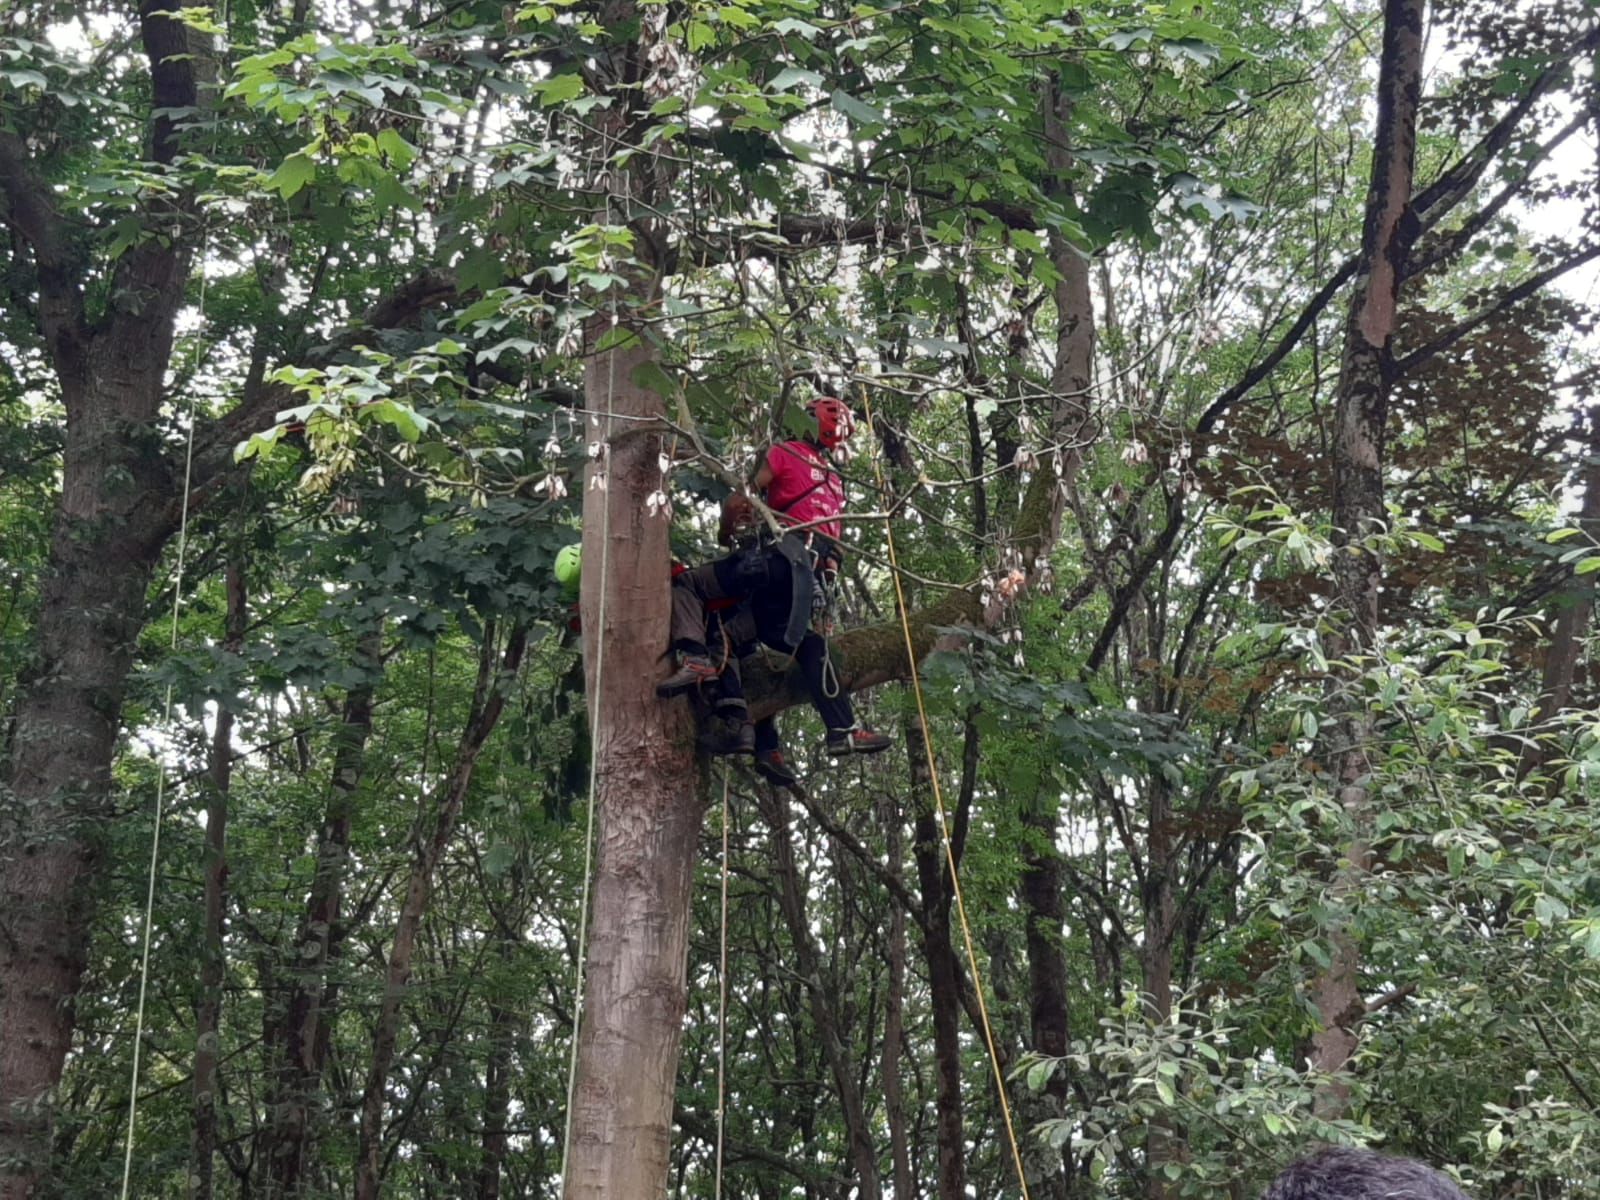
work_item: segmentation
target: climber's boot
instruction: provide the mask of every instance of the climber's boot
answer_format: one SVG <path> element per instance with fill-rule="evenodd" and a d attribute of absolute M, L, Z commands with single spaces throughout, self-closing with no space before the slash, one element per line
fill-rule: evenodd
<path fill-rule="evenodd" d="M 659 697 L 668 698 L 682 694 L 714 681 L 721 675 L 721 669 L 704 654 L 685 653 L 680 655 L 680 664 L 677 670 L 657 685 L 656 692 Z"/>
<path fill-rule="evenodd" d="M 858 726 L 852 729 L 828 731 L 825 745 L 826 751 L 831 757 L 842 757 L 855 754 L 875 754 L 890 748 L 891 740 L 888 736 Z"/>

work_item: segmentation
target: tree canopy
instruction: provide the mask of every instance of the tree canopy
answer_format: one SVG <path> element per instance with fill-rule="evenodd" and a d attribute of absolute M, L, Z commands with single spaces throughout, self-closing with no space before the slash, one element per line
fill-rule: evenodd
<path fill-rule="evenodd" d="M 1070 1200 L 1251 1196 L 1311 1142 L 1371 1144 L 1444 1166 L 1476 1197 L 1600 1197 L 1600 876 L 1589 812 L 1600 778 L 1593 574 L 1600 569 L 1600 409 L 1595 398 L 1600 16 L 1593 2 L 1203 0 L 1060 7 L 1029 0 L 535 0 L 225 0 L 219 5 L 13 0 L 0 16 L 0 1196 L 587 1197 L 1017 1196 Z M 890 753 L 831 765 L 793 664 L 772 653 L 744 664 L 756 715 L 778 714 L 803 786 L 773 791 L 740 759 L 706 759 L 690 701 L 663 701 L 671 563 L 715 557 L 717 508 L 820 394 L 845 398 L 859 427 L 838 460 L 851 499 L 834 666 Z M 581 598 L 554 577 L 559 550 L 583 543 Z"/>

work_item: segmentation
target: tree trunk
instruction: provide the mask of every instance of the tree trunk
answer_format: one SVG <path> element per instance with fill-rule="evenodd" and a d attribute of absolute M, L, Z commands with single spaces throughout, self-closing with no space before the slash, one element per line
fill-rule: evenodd
<path fill-rule="evenodd" d="M 1149 798 L 1147 840 L 1142 900 L 1144 927 L 1140 950 L 1147 1019 L 1153 1027 L 1169 1021 L 1172 1011 L 1173 953 L 1175 928 L 1173 882 L 1174 861 L 1171 798 L 1167 783 L 1153 772 L 1146 781 Z M 1146 1195 L 1149 1200 L 1165 1200 L 1170 1192 L 1161 1168 L 1177 1159 L 1173 1121 L 1163 1113 L 1150 1120 L 1146 1153 Z"/>
<path fill-rule="evenodd" d="M 938 1200 L 963 1200 L 966 1194 L 961 1052 L 959 1029 L 962 1006 L 960 966 L 951 931 L 951 896 L 943 841 L 929 790 L 927 759 L 922 730 L 914 722 L 907 725 L 906 738 L 915 805 L 914 850 L 923 907 L 922 920 L 924 960 L 928 972 L 934 1033 L 936 1138 L 938 1165 Z"/>
<path fill-rule="evenodd" d="M 1549 726 L 1553 717 L 1570 705 L 1577 666 L 1583 654 L 1586 635 L 1592 619 L 1595 595 L 1592 577 L 1575 577 L 1551 602 L 1556 610 L 1542 673 L 1540 700 L 1530 723 L 1536 731 Z M 1591 406 L 1584 415 L 1587 426 L 1586 454 L 1582 471 L 1583 501 L 1575 524 L 1590 539 L 1600 533 L 1600 406 Z M 1519 758 L 1519 778 L 1543 766 L 1553 755 L 1552 747 L 1542 742 L 1524 745 Z"/>
<path fill-rule="evenodd" d="M 356 1200 L 377 1200 L 382 1176 L 382 1128 L 387 1082 L 398 1037 L 402 1003 L 408 986 L 417 934 L 432 894 L 434 872 L 448 845 L 475 773 L 476 764 L 503 711 L 507 691 L 518 672 L 526 643 L 525 627 L 512 629 L 497 670 L 495 663 L 496 628 L 492 622 L 485 629 L 472 705 L 449 778 L 437 800 L 432 831 L 424 840 L 419 829 L 417 846 L 388 962 L 383 996 L 373 1036 L 372 1056 L 362 1099 L 355 1188 Z"/>
<path fill-rule="evenodd" d="M 881 1074 L 893 1172 L 893 1200 L 914 1200 L 914 1185 L 901 1077 L 907 944 L 906 913 L 902 905 L 891 896 L 891 914 L 888 935 L 888 987 L 885 1004 Z M 878 804 L 880 823 L 885 832 L 887 864 L 897 875 L 903 866 L 903 834 L 900 815 L 891 796 L 884 796 Z"/>
<path fill-rule="evenodd" d="M 1333 454 L 1336 598 L 1342 627 L 1329 640 L 1330 658 L 1348 665 L 1336 668 L 1330 707 L 1334 715 L 1328 750 L 1338 801 L 1351 825 L 1350 841 L 1334 874 L 1333 895 L 1344 907 L 1354 901 L 1371 861 L 1368 745 L 1374 728 L 1360 693 L 1360 665 L 1349 662 L 1372 648 L 1377 630 L 1382 563 L 1378 550 L 1368 541 L 1385 523 L 1383 474 L 1386 416 L 1393 375 L 1393 340 L 1400 285 L 1418 226 L 1410 207 L 1422 62 L 1423 0 L 1386 0 L 1377 98 L 1378 117 L 1361 252 L 1348 318 L 1336 400 Z M 1359 979 L 1360 953 L 1347 914 L 1336 918 L 1331 933 L 1331 964 L 1312 982 L 1311 995 L 1321 1026 L 1312 1038 L 1312 1067 L 1335 1076 L 1345 1069 L 1357 1045 L 1356 1023 L 1364 1011 Z M 1317 1090 L 1312 1109 L 1323 1119 L 1341 1118 L 1349 1108 L 1349 1083 L 1337 1078 Z"/>
<path fill-rule="evenodd" d="M 773 870 L 778 879 L 780 904 L 789 930 L 797 968 L 807 992 L 815 1031 L 839 1096 L 851 1158 L 855 1168 L 860 1196 L 882 1196 L 876 1154 L 861 1092 L 853 1078 L 851 1062 L 834 1008 L 829 1001 L 816 951 L 812 941 L 803 891 L 791 841 L 786 798 L 773 789 L 764 789 L 761 806 L 773 833 Z"/>
<path fill-rule="evenodd" d="M 231 778 L 233 713 L 225 703 L 218 703 L 208 774 L 209 785 L 203 866 L 204 906 L 199 991 L 195 1007 L 196 1021 L 192 1114 L 192 1163 L 188 1186 L 193 1200 L 210 1200 L 214 1182 L 214 1157 L 217 1139 L 217 1071 L 220 1054 L 220 1019 L 226 964 L 224 945 L 227 868 L 226 829 Z M 243 565 L 236 549 L 230 556 L 226 571 L 227 610 L 223 651 L 236 656 L 242 649 L 247 617 L 246 585 Z"/>
<path fill-rule="evenodd" d="M 596 798 L 598 830 L 575 1090 L 569 1121 L 569 1157 L 563 1168 L 564 1200 L 659 1200 L 667 1186 L 673 1101 L 686 997 L 686 969 L 692 876 L 704 806 L 697 796 L 688 703 L 662 703 L 654 695 L 670 628 L 668 520 L 645 509 L 645 499 L 662 486 L 662 434 L 639 420 L 663 415 L 661 398 L 634 382 L 634 371 L 654 358 L 643 340 L 594 353 L 613 327 L 602 317 L 590 325 L 585 395 L 591 413 L 615 413 L 615 422 L 594 417 L 587 436 L 602 447 L 589 469 L 585 498 L 581 606 L 589 709 L 597 774 Z M 632 299 L 648 300 L 654 289 L 638 284 Z"/>
<path fill-rule="evenodd" d="M 518 1008 L 491 998 L 488 1003 L 490 1012 L 489 1047 L 484 1091 L 483 1116 L 476 1194 L 478 1200 L 501 1200 L 504 1165 L 509 1145 L 509 1135 L 506 1127 L 509 1116 L 513 1069 L 512 1054 L 514 1041 L 523 1021 Z M 509 963 L 515 944 L 508 932 L 503 931 L 501 937 L 502 968 Z"/>
<path fill-rule="evenodd" d="M 154 430 L 193 246 L 183 202 L 154 203 L 149 215 L 164 233 L 128 250 L 110 270 L 110 308 L 92 325 L 83 298 L 88 270 L 46 183 L 34 174 L 25 142 L 0 129 L 0 212 L 22 265 L 31 265 L 38 295 L 37 314 L 67 415 L 62 474 L 36 628 L 36 669 L 18 704 L 9 777 L 0 795 L 0 1066 L 0 1199 L 16 1200 L 34 1193 L 47 1167 L 53 1100 L 72 1036 L 73 1006 L 86 956 L 91 899 L 87 885 L 97 866 L 127 675 L 145 612 L 147 585 L 170 528 L 171 477 Z M 196 72 L 205 48 L 155 0 L 139 5 L 139 37 L 150 72 L 149 158 L 169 165 L 183 149 L 175 114 L 199 104 Z"/>
<path fill-rule="evenodd" d="M 1054 800 L 1042 794 L 1022 810 L 1021 818 L 1030 835 L 1019 888 L 1024 918 L 1028 964 L 1031 1048 L 1035 1053 L 1062 1060 L 1069 1051 L 1070 1041 L 1066 962 L 1062 941 L 1065 920 L 1062 862 L 1056 844 L 1057 809 Z M 1045 1196 L 1061 1200 L 1071 1191 L 1068 1154 L 1045 1151 L 1029 1138 L 1029 1155 Z M 1069 1087 L 1068 1066 L 1059 1061 L 1039 1103 L 1029 1105 L 1029 1124 L 1065 1117 Z"/>
<path fill-rule="evenodd" d="M 68 414 L 62 486 L 39 608 L 36 673 L 21 697 L 15 727 L 11 773 L 0 816 L 0 1024 L 0 1196 L 8 1200 L 32 1194 L 48 1155 L 51 1118 L 50 1090 L 58 1082 L 72 1035 L 73 1005 L 85 959 L 91 900 L 86 886 L 97 868 L 111 789 L 111 768 L 125 688 L 145 610 L 146 594 L 163 538 L 153 532 L 152 495 L 167 496 L 166 468 L 147 433 L 158 407 L 170 330 L 152 329 L 148 347 L 136 349 L 114 341 L 79 350 L 59 367 Z"/>
<path fill-rule="evenodd" d="M 347 694 L 338 731 L 326 811 L 318 837 L 315 871 L 305 913 L 292 948 L 288 992 L 270 1023 L 269 1060 L 273 1063 L 271 1112 L 260 1159 L 267 1167 L 266 1196 L 296 1196 L 305 1185 L 304 1173 L 315 1132 L 311 1119 L 326 1059 L 330 1013 L 325 1010 L 327 972 L 342 937 L 341 914 L 355 799 L 365 774 L 365 750 L 372 731 L 374 690 L 381 667 L 381 631 L 364 636 L 359 650 L 370 679 Z"/>

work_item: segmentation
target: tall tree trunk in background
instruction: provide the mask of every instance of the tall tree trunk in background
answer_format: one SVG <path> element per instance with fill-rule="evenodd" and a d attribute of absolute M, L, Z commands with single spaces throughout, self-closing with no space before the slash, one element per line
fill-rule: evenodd
<path fill-rule="evenodd" d="M 1062 862 L 1056 842 L 1058 812 L 1054 798 L 1042 793 L 1019 814 L 1029 834 L 1019 889 L 1024 919 L 1029 981 L 1030 1041 L 1034 1053 L 1061 1059 L 1068 1053 L 1070 1041 L 1066 959 L 1062 942 L 1065 922 Z M 1065 1152 L 1049 1152 L 1031 1137 L 1027 1146 L 1030 1170 L 1038 1170 L 1036 1189 L 1044 1196 L 1060 1200 L 1070 1193 L 1070 1160 Z M 1059 1062 L 1040 1098 L 1027 1104 L 1026 1118 L 1031 1126 L 1045 1119 L 1064 1117 L 1070 1082 L 1067 1063 Z"/>
<path fill-rule="evenodd" d="M 513 1074 L 513 1045 L 524 1020 L 517 1005 L 503 1003 L 491 987 L 488 1000 L 490 1016 L 489 1044 L 484 1093 L 482 1126 L 476 1194 L 477 1200 L 501 1200 L 504 1164 L 509 1146 L 508 1122 Z M 503 975 L 515 950 L 516 943 L 510 930 L 502 930 L 500 936 L 501 971 Z"/>
<path fill-rule="evenodd" d="M 192 1160 L 188 1193 L 196 1200 L 209 1200 L 213 1192 L 217 1125 L 217 1073 L 220 1050 L 220 1020 L 226 965 L 224 947 L 227 868 L 226 833 L 231 776 L 234 715 L 225 704 L 219 704 L 210 754 L 203 867 L 204 903 L 199 991 L 195 1006 L 196 1022 L 192 1114 Z M 247 598 L 244 568 L 237 547 L 230 554 L 226 569 L 227 604 L 223 652 L 237 656 L 242 649 L 247 617 Z"/>
<path fill-rule="evenodd" d="M 893 1200 L 914 1200 L 914 1188 L 901 1075 L 907 948 L 907 915 L 903 905 L 891 898 L 891 915 L 888 933 L 888 988 L 886 996 L 881 1071 L 893 1174 Z M 904 851 L 902 824 L 892 796 L 884 795 L 878 802 L 879 823 L 886 837 L 886 857 L 890 870 L 898 874 L 902 868 Z"/>
<path fill-rule="evenodd" d="M 930 985 L 930 1004 L 934 1029 L 935 1101 L 939 1200 L 963 1200 L 966 1194 L 961 1057 L 959 1030 L 962 1007 L 960 965 L 952 936 L 951 919 L 952 897 L 943 842 L 931 795 L 924 736 L 916 722 L 907 722 L 906 739 L 915 817 L 913 847 L 922 901 L 923 952 Z"/>
<path fill-rule="evenodd" d="M 1035 521 L 1037 541 L 1024 550 L 1047 554 L 1054 541 L 1064 498 L 1076 485 L 1094 380 L 1095 328 L 1089 259 L 1054 228 L 1049 233 L 1050 259 L 1059 277 L 1053 289 L 1057 320 L 1052 388 L 1051 441 L 1067 442 L 1053 468 L 1057 483 L 1051 502 L 1053 515 L 1047 523 Z M 1030 1034 L 1033 1051 L 1060 1059 L 1070 1048 L 1065 953 L 1061 943 L 1065 912 L 1063 871 L 1056 843 L 1056 804 L 1042 801 L 1024 807 L 1021 819 L 1031 834 L 1018 890 L 1025 915 L 1030 992 Z M 1063 204 L 1073 199 L 1073 161 L 1069 128 L 1074 106 L 1053 72 L 1041 88 L 1040 106 L 1049 174 L 1048 195 Z M 1030 1138 L 1025 1149 L 1030 1174 L 1046 1196 L 1059 1200 L 1071 1193 L 1070 1155 L 1049 1153 Z M 1040 1100 L 1025 1100 L 1028 1123 L 1065 1116 L 1069 1085 L 1066 1063 L 1060 1063 Z"/>
<path fill-rule="evenodd" d="M 1147 777 L 1148 825 L 1142 897 L 1144 924 L 1140 953 L 1147 1018 L 1152 1026 L 1160 1026 L 1170 1020 L 1172 1009 L 1173 953 L 1175 929 L 1173 822 L 1170 787 L 1155 771 Z M 1146 1158 L 1146 1196 L 1151 1200 L 1166 1200 L 1170 1189 L 1161 1168 L 1175 1160 L 1176 1141 L 1171 1120 L 1164 1113 L 1150 1120 Z"/>
<path fill-rule="evenodd" d="M 37 666 L 18 704 L 9 776 L 0 792 L 0 952 L 0 1198 L 14 1200 L 34 1194 L 48 1162 L 52 1116 L 51 1089 L 59 1082 L 73 1031 L 73 1003 L 85 964 L 95 871 L 111 788 L 111 767 L 125 690 L 154 568 L 170 530 L 171 475 L 155 430 L 194 241 L 183 203 L 155 202 L 147 217 L 163 236 L 148 238 L 118 259 L 110 279 L 113 308 L 94 324 L 86 313 L 82 282 L 89 272 L 57 209 L 55 192 L 33 173 L 27 144 L 0 128 L 0 217 L 33 266 L 38 288 L 38 317 L 67 413 L 61 483 L 35 633 Z M 150 160 L 170 165 L 182 150 L 174 112 L 192 112 L 200 102 L 195 73 L 203 46 L 155 0 L 143 0 L 138 31 L 151 76 Z"/>
<path fill-rule="evenodd" d="M 853 1067 L 836 1014 L 824 984 L 819 960 L 811 935 L 803 888 L 791 841 L 786 797 L 767 787 L 759 803 L 772 831 L 773 870 L 778 879 L 780 904 L 790 935 L 796 966 L 807 992 L 815 1033 L 831 1073 L 840 1103 L 851 1160 L 855 1168 L 860 1196 L 881 1196 L 874 1141 L 862 1097 L 852 1072 Z"/>
<path fill-rule="evenodd" d="M 326 1059 L 330 1014 L 324 1006 L 329 965 L 338 953 L 352 819 L 357 795 L 365 776 L 366 749 L 372 730 L 374 693 L 381 669 L 381 629 L 361 638 L 360 661 L 368 680 L 347 693 L 337 733 L 326 810 L 318 836 L 314 874 L 305 912 L 290 953 L 288 987 L 269 1023 L 270 1113 L 259 1160 L 266 1165 L 265 1193 L 274 1197 L 297 1196 L 305 1184 L 304 1173 L 315 1134 L 312 1119 Z"/>
<path fill-rule="evenodd" d="M 1053 461 L 1051 475 L 1056 486 L 1051 490 L 1049 520 L 1024 511 L 1017 523 L 1028 540 L 1023 554 L 1048 554 L 1056 542 L 1065 499 L 1074 488 L 1090 426 L 1091 393 L 1094 382 L 1095 324 L 1088 254 L 1072 245 L 1057 228 L 1051 227 L 1048 241 L 1051 261 L 1058 277 L 1053 290 L 1056 313 L 1055 361 L 1050 380 L 1051 398 L 1050 442 L 1063 444 Z M 1069 129 L 1074 103 L 1061 91 L 1058 73 L 1052 72 L 1042 90 L 1042 109 L 1046 159 L 1049 169 L 1047 195 L 1063 205 L 1074 200 L 1072 177 L 1074 166 Z"/>
<path fill-rule="evenodd" d="M 356 1200 L 377 1200 L 382 1176 L 382 1128 L 387 1082 L 398 1037 L 402 1002 L 408 988 L 417 934 L 432 894 L 434 874 L 452 836 L 483 749 L 503 713 L 507 693 L 519 671 L 527 639 L 526 627 L 511 629 L 497 667 L 497 630 L 492 622 L 485 628 L 472 704 L 449 777 L 436 795 L 432 829 L 425 837 L 420 827 L 407 887 L 388 961 L 383 997 L 373 1036 L 373 1048 L 361 1108 L 355 1190 Z"/>
<path fill-rule="evenodd" d="M 1348 662 L 1371 651 L 1378 626 L 1382 559 L 1367 540 L 1386 523 L 1383 479 L 1386 417 L 1393 376 L 1393 341 L 1401 282 L 1418 224 L 1410 208 L 1422 66 L 1423 0 L 1386 0 L 1377 97 L 1377 124 L 1360 257 L 1348 315 L 1336 400 L 1333 454 L 1336 600 L 1341 626 L 1329 641 L 1330 659 Z M 1367 749 L 1374 728 L 1360 691 L 1361 665 L 1335 666 L 1330 706 L 1334 719 L 1327 746 L 1330 774 L 1352 832 L 1332 884 L 1333 897 L 1345 907 L 1354 901 L 1371 866 L 1369 780 L 1372 768 Z M 1335 1076 L 1344 1071 L 1357 1045 L 1356 1023 L 1365 1010 L 1360 988 L 1360 952 L 1346 912 L 1331 929 L 1332 961 L 1312 982 L 1311 995 L 1321 1026 L 1313 1036 L 1312 1066 Z M 1337 1078 L 1316 1091 L 1313 1110 L 1326 1120 L 1343 1116 L 1349 1109 L 1349 1083 Z"/>
<path fill-rule="evenodd" d="M 1555 611 L 1542 674 L 1540 699 L 1531 724 L 1539 727 L 1571 704 L 1573 683 L 1593 614 L 1595 591 L 1593 576 L 1574 577 L 1551 601 Z M 1592 406 L 1585 412 L 1586 450 L 1581 476 L 1584 498 L 1575 524 L 1591 540 L 1600 534 L 1600 406 Z M 1523 746 L 1519 762 L 1520 777 L 1548 762 L 1554 752 L 1551 746 L 1541 743 Z"/>

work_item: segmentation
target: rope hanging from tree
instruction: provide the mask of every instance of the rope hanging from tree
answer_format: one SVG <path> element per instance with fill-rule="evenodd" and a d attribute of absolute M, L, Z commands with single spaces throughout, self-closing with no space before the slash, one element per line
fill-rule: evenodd
<path fill-rule="evenodd" d="M 165 760 L 159 756 L 146 898 L 143 921 L 137 1005 L 129 1090 L 128 1113 L 120 1198 L 126 1200 L 130 1193 L 141 1065 L 141 1058 L 153 925 L 153 913 L 164 812 L 167 771 Z M 207 282 L 205 271 L 205 241 L 202 237 L 200 252 L 201 276 L 198 304 L 198 321 L 191 366 L 185 456 L 175 568 L 169 649 L 176 652 L 186 554 L 192 473 L 197 389 L 192 376 L 200 361 L 200 333 L 204 328 Z M 164 694 L 162 727 L 171 725 L 174 685 L 168 681 Z"/>
<path fill-rule="evenodd" d="M 987 1010 L 981 971 L 975 951 L 949 830 L 905 598 L 901 581 L 892 521 L 886 514 L 884 521 L 887 551 L 905 645 L 932 794 L 953 896 L 973 981 L 985 1041 L 1023 1200 L 1031 1200 L 1026 1175 L 992 1027 Z M 871 457 L 879 491 L 888 494 L 879 453 L 875 449 Z M 868 427 L 873 428 L 870 396 L 863 389 L 863 401 Z"/>
<path fill-rule="evenodd" d="M 607 355 L 607 383 L 604 436 L 600 441 L 600 458 L 597 468 L 602 476 L 601 490 L 607 493 L 601 507 L 601 543 L 598 602 L 595 628 L 596 656 L 593 694 L 595 698 L 590 733 L 590 762 L 584 848 L 583 880 L 574 986 L 573 1027 L 567 1076 L 562 1158 L 563 1178 L 571 1159 L 572 1114 L 576 1083 L 586 965 L 588 919 L 592 888 L 593 853 L 597 786 L 601 701 L 605 655 L 608 584 L 610 512 L 609 476 L 611 427 L 614 403 L 616 357 L 614 352 Z M 614 300 L 609 328 L 615 332 L 618 320 Z"/>

